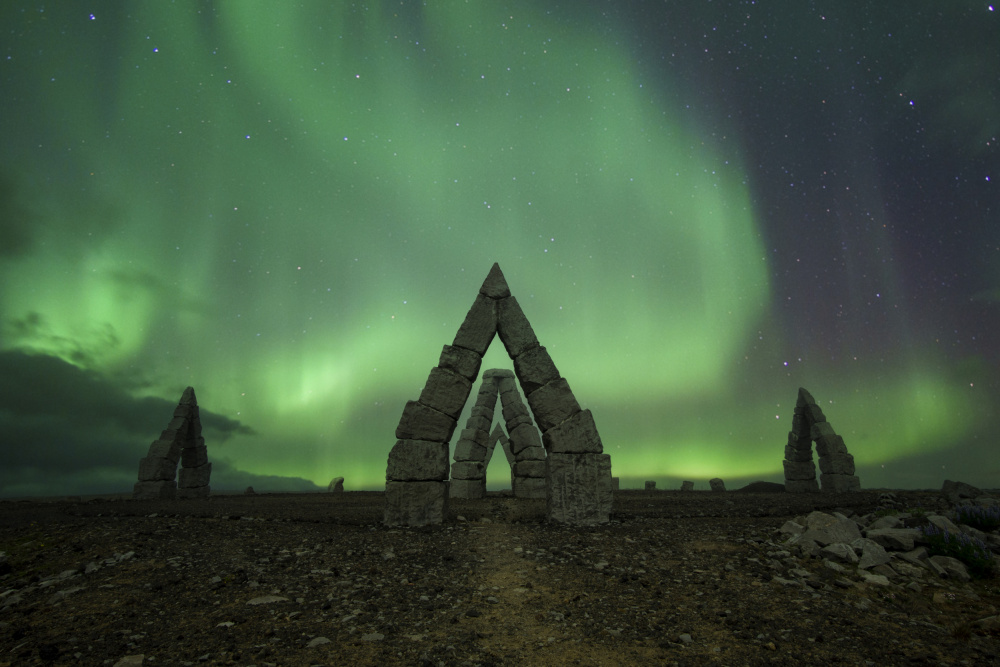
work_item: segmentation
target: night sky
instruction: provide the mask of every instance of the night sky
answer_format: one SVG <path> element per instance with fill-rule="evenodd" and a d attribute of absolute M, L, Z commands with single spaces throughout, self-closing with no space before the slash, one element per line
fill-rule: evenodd
<path fill-rule="evenodd" d="M 347 489 L 383 489 L 386 460 L 404 403 L 417 397 L 444 344 L 451 343 L 492 263 L 498 262 L 542 345 L 595 421 L 623 488 L 723 478 L 731 489 L 753 480 L 783 481 L 782 458 L 798 387 L 809 388 L 855 457 L 862 487 L 937 488 L 945 478 L 1000 487 L 1000 189 L 1000 11 L 980 1 L 841 2 L 476 2 L 11 2 L 0 3 L 0 497 L 130 492 L 141 457 L 168 422 L 185 386 L 196 388 L 216 489 L 307 490 L 344 475 Z M 494 340 L 482 368 L 513 368 L 501 344 Z M 510 486 L 502 455 L 489 468 L 490 489 Z"/>

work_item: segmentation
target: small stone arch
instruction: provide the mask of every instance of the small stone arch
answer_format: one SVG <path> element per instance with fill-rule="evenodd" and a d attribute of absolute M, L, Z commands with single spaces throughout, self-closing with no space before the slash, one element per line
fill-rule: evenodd
<path fill-rule="evenodd" d="M 511 469 L 511 485 L 514 496 L 520 498 L 545 498 L 545 463 L 546 453 L 537 429 L 518 391 L 514 372 L 502 369 L 491 369 L 483 373 L 483 380 L 469 418 L 454 449 L 454 462 L 451 467 L 450 496 L 454 498 L 484 498 L 486 493 L 486 471 L 497 443 L 501 444 Z M 497 423 L 491 434 L 488 430 L 493 418 L 498 396 L 500 400 L 506 431 Z"/>
<path fill-rule="evenodd" d="M 792 426 L 785 449 L 784 470 L 786 492 L 806 493 L 820 491 L 820 486 L 817 482 L 815 466 L 813 462 L 812 443 L 815 442 L 821 471 L 820 480 L 823 493 L 847 492 L 860 490 L 860 480 L 855 474 L 854 459 L 847 449 L 842 437 L 836 434 L 812 395 L 805 388 L 799 388 L 797 400 L 793 415 Z"/>

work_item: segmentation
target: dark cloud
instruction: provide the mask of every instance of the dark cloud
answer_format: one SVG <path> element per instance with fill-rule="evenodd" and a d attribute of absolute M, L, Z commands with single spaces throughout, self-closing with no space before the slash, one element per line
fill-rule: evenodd
<path fill-rule="evenodd" d="M 0 354 L 0 452 L 5 462 L 0 474 L 0 495 L 47 495 L 69 493 L 60 489 L 111 483 L 117 487 L 124 483 L 130 488 L 136 477 L 138 461 L 170 420 L 183 388 L 177 390 L 177 400 L 151 397 L 136 398 L 100 374 L 81 369 L 59 358 L 6 350 Z M 253 429 L 237 420 L 202 409 L 201 418 L 206 439 L 212 447 L 237 435 L 253 435 Z"/>

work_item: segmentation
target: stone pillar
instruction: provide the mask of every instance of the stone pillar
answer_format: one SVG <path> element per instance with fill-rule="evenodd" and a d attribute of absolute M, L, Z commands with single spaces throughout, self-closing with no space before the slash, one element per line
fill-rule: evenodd
<path fill-rule="evenodd" d="M 644 484 L 644 491 L 656 491 L 656 482 L 651 480 L 647 480 Z"/>
<path fill-rule="evenodd" d="M 720 478 L 714 478 L 709 481 L 711 491 L 716 492 L 722 492 L 726 491 L 724 481 Z"/>

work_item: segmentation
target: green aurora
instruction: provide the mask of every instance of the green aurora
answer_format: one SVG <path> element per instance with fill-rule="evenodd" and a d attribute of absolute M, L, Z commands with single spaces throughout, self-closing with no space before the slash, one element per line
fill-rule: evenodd
<path fill-rule="evenodd" d="M 303 478 L 320 485 L 341 474 L 350 489 L 381 489 L 395 427 L 406 400 L 416 398 L 443 345 L 451 342 L 492 263 L 498 261 L 529 320 L 583 406 L 591 409 L 623 488 L 682 480 L 781 481 L 783 449 L 798 386 L 810 388 L 857 460 L 862 486 L 931 487 L 948 477 L 996 487 L 996 463 L 982 464 L 995 428 L 995 363 L 936 343 L 899 266 L 898 237 L 883 224 L 856 241 L 878 247 L 878 257 L 844 254 L 833 298 L 812 292 L 796 260 L 775 253 L 771 219 L 755 186 L 760 160 L 730 114 L 690 109 L 691 85 L 636 57 L 638 35 L 631 17 L 543 8 L 544 3 L 434 3 L 413 7 L 389 4 L 240 2 L 112 3 L 89 12 L 76 3 L 4 6 L 5 48 L 3 251 L 0 255 L 0 349 L 7 353 L 56 358 L 137 403 L 159 398 L 167 408 L 134 428 L 94 421 L 92 431 L 121 446 L 66 475 L 50 478 L 30 455 L 0 478 L 0 496 L 131 489 L 137 461 L 166 422 L 185 385 L 195 386 L 202 409 L 229 421 L 207 435 L 215 488 L 233 488 L 254 476 Z M 30 406 L 17 413 L 0 405 L 5 432 L 29 434 L 41 414 L 66 426 L 40 447 L 49 459 L 73 444 L 73 415 Z M 842 211 L 891 221 L 890 204 L 864 189 Z M 482 369 L 512 367 L 501 345 L 493 343 Z M 502 456 L 490 468 L 491 489 L 505 487 Z"/>

